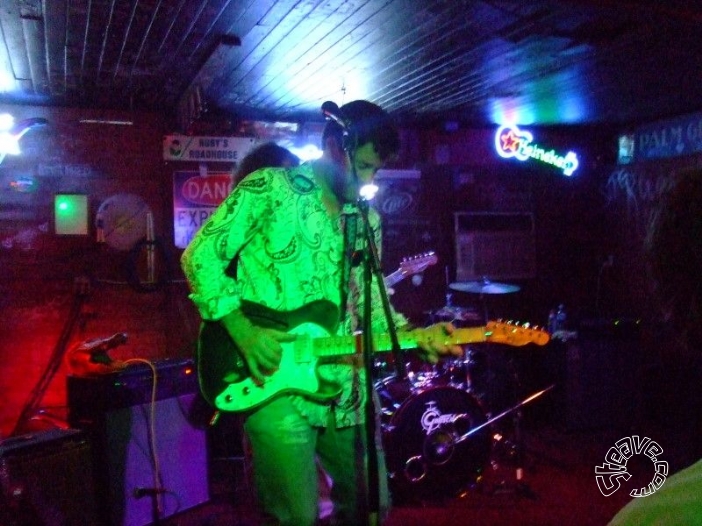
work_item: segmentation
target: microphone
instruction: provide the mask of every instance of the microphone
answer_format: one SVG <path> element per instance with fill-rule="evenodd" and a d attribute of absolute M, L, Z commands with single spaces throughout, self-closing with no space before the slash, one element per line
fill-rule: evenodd
<path fill-rule="evenodd" d="M 348 130 L 349 126 L 347 122 L 342 118 L 340 109 L 337 104 L 331 101 L 327 101 L 322 104 L 321 110 L 323 114 L 326 118 L 335 122 L 345 130 Z"/>
<path fill-rule="evenodd" d="M 117 333 L 109 337 L 92 339 L 81 343 L 71 348 L 66 355 L 66 361 L 72 373 L 78 376 L 85 376 L 110 373 L 121 370 L 126 366 L 125 362 L 119 360 L 115 361 L 108 355 L 108 351 L 117 347 L 123 344 L 127 341 L 127 333 Z"/>
<path fill-rule="evenodd" d="M 94 352 L 105 352 L 117 347 L 127 342 L 128 336 L 126 333 L 118 333 L 106 338 L 100 338 L 89 341 L 82 345 L 81 347 L 83 351 Z"/>

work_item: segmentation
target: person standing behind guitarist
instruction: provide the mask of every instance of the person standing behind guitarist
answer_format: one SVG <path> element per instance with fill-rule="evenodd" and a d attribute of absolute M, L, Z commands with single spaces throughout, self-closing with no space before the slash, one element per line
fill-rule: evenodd
<path fill-rule="evenodd" d="M 237 167 L 233 175 L 233 186 L 235 186 L 246 176 L 255 171 L 265 167 L 297 167 L 300 163 L 300 159 L 290 151 L 274 142 L 266 142 L 255 147 L 246 154 Z"/>
<path fill-rule="evenodd" d="M 348 288 L 342 287 L 345 217 L 353 212 L 360 185 L 370 182 L 379 168 L 399 152 L 399 135 L 386 111 L 367 101 L 353 101 L 338 110 L 350 130 L 344 138 L 344 128 L 336 121 L 328 121 L 323 133 L 323 157 L 295 168 L 264 168 L 246 176 L 209 219 L 183 253 L 181 264 L 191 289 L 190 297 L 205 321 L 218 321 L 232 339 L 254 382 L 262 386 L 271 374 L 286 374 L 279 368 L 284 347 L 297 336 L 254 324 L 244 312 L 249 301 L 284 314 L 323 299 L 340 308 L 346 295 L 343 318 L 334 331 L 339 335 L 350 335 L 361 327 L 363 288 L 361 267 L 351 267 Z M 365 463 L 366 453 L 364 425 L 365 375 L 361 357 L 356 355 L 318 365 L 319 378 L 341 387 L 341 394 L 330 403 L 320 403 L 302 395 L 276 395 L 246 412 L 244 427 L 252 449 L 254 476 L 259 503 L 270 524 L 302 526 L 315 524 L 317 513 L 317 457 L 332 480 L 333 523 L 354 526 L 368 522 Z M 422 329 L 413 329 L 410 335 L 425 360 L 435 364 L 441 354 L 461 355 L 461 347 L 446 342 L 454 327 L 445 322 Z M 388 332 L 376 284 L 372 291 L 372 332 Z M 379 214 L 371 209 L 369 219 L 377 246 L 381 247 Z M 410 329 L 401 313 L 392 312 L 401 337 Z M 207 350 L 202 345 L 198 350 L 200 363 L 206 359 Z"/>

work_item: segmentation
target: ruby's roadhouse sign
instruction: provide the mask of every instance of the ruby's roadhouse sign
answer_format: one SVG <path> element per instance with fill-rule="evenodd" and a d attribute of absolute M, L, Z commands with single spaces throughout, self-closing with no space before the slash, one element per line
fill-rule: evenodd
<path fill-rule="evenodd" d="M 227 172 L 211 172 L 203 176 L 197 171 L 176 171 L 174 175 L 173 195 L 174 209 L 174 242 L 176 247 L 185 248 L 205 221 L 209 218 L 216 208 L 232 190 L 233 180 L 231 173 Z"/>

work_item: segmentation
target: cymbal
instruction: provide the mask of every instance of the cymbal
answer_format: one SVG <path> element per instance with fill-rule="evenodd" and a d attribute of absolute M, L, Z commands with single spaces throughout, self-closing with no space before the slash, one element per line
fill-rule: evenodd
<path fill-rule="evenodd" d="M 503 294 L 517 292 L 521 288 L 516 285 L 493 282 L 485 278 L 477 281 L 461 282 L 455 282 L 450 284 L 449 287 L 453 290 L 463 292 L 483 294 Z"/>

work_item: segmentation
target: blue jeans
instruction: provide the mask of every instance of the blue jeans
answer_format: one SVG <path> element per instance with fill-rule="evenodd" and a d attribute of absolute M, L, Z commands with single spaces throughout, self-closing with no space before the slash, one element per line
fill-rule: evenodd
<path fill-rule="evenodd" d="M 367 458 L 365 430 L 363 426 L 356 426 L 339 429 L 334 428 L 332 415 L 329 428 L 318 428 L 310 426 L 306 419 L 300 415 L 287 398 L 283 396 L 273 400 L 247 417 L 244 426 L 251 447 L 255 486 L 261 507 L 268 520 L 266 524 L 298 526 L 312 526 L 316 523 L 318 514 L 318 474 L 315 461 L 316 457 L 332 480 L 331 499 L 334 507 L 333 524 L 352 526 L 364 525 L 367 521 L 366 490 L 367 486 L 366 463 Z M 380 518 L 387 514 L 388 502 L 387 476 L 378 431 L 376 437 L 376 450 L 378 454 L 380 493 Z"/>

